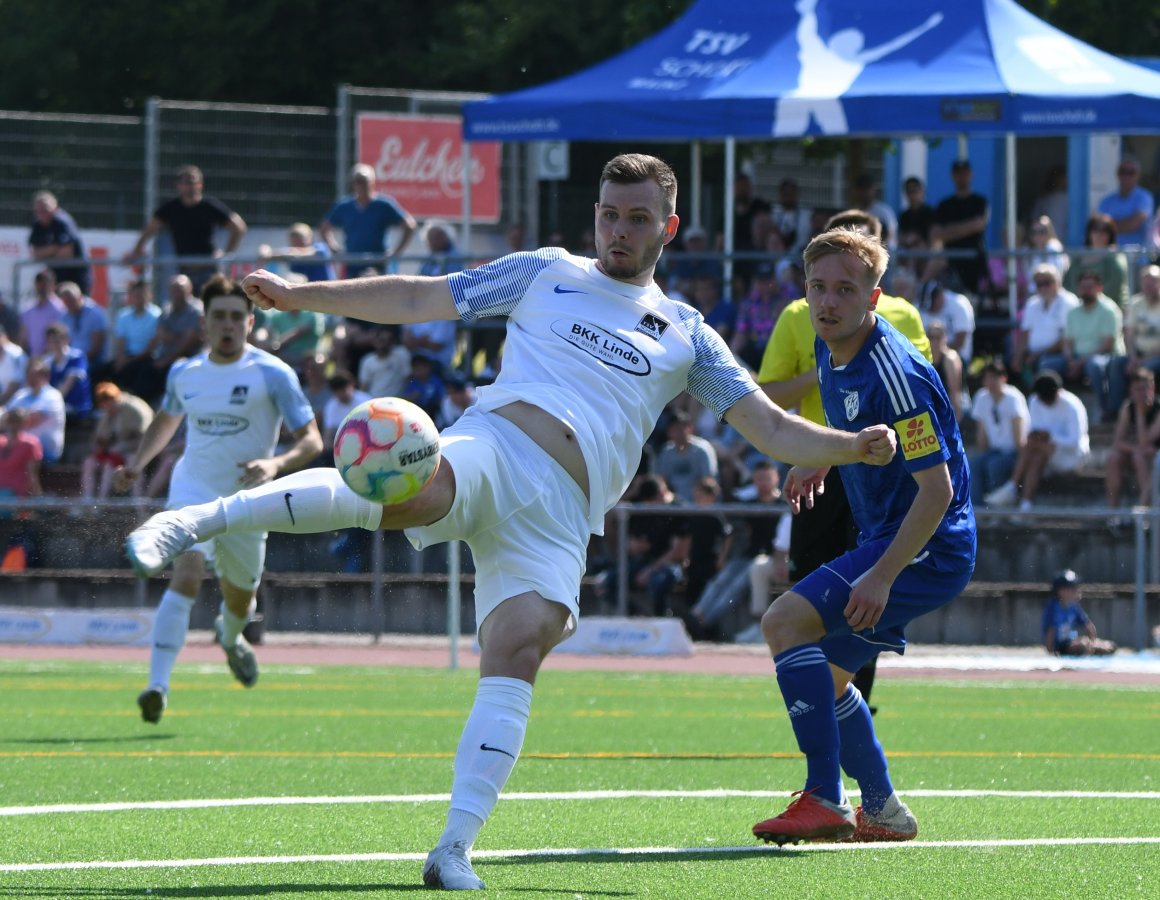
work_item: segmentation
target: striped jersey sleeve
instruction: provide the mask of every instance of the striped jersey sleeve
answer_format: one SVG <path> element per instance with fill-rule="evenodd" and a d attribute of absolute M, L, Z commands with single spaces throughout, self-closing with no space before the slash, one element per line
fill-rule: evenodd
<path fill-rule="evenodd" d="M 720 420 L 738 400 L 759 389 L 749 372 L 738 363 L 720 335 L 705 323 L 702 314 L 690 305 L 679 304 L 680 315 L 694 348 L 695 358 L 689 372 L 687 388 L 690 394 L 716 414 Z"/>
<path fill-rule="evenodd" d="M 513 312 L 536 277 L 546 268 L 567 254 L 562 248 L 543 248 L 536 250 L 510 254 L 478 267 L 451 274 L 448 281 L 459 315 L 465 321 L 473 321 L 480 318 L 509 316 Z"/>
<path fill-rule="evenodd" d="M 907 374 L 907 368 L 903 363 L 896 347 L 886 340 L 880 340 L 870 351 L 871 360 L 880 377 L 895 416 L 901 416 L 918 409 L 915 394 Z"/>

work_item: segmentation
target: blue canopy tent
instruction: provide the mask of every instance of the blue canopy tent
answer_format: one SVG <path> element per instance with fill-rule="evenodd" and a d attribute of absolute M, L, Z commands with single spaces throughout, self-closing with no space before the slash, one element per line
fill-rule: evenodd
<path fill-rule="evenodd" d="M 818 135 L 889 136 L 946 134 L 1007 135 L 1008 234 L 1014 235 L 1014 135 L 1062 135 L 1083 132 L 1134 132 L 1160 130 L 1160 74 L 1104 53 L 1044 23 L 1011 0 L 900 0 L 887 4 L 845 0 L 698 0 L 671 26 L 612 59 L 555 82 L 464 105 L 464 133 L 467 140 L 681 140 L 722 139 L 726 141 L 726 197 L 732 194 L 735 139 L 788 138 Z M 732 247 L 731 217 L 725 217 L 726 245 Z"/>
<path fill-rule="evenodd" d="M 464 133 L 468 140 L 563 140 L 743 138 L 786 137 L 823 134 L 872 136 L 917 133 L 1063 134 L 1079 130 L 1118 132 L 1160 128 L 1160 73 L 1126 62 L 1083 43 L 1046 24 L 1010 0 L 897 0 L 887 5 L 856 0 L 700 0 L 669 27 L 618 56 L 569 77 L 536 87 L 464 105 Z"/>

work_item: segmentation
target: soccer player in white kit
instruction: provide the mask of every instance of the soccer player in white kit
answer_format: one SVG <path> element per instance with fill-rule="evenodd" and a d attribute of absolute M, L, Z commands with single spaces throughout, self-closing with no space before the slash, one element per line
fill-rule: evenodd
<path fill-rule="evenodd" d="M 167 508 L 205 502 L 267 483 L 312 461 L 323 447 L 311 407 L 293 370 L 278 358 L 246 343 L 254 323 L 253 302 L 236 282 L 215 275 L 202 290 L 208 349 L 176 363 L 168 374 L 162 406 L 143 436 L 134 457 L 116 473 L 119 484 L 130 485 L 173 438 L 183 420 L 187 421 L 186 446 L 172 473 Z M 149 683 L 137 699 L 144 721 L 157 723 L 166 707 L 171 673 L 186 638 L 191 613 L 208 563 L 216 570 L 223 600 L 214 628 L 232 673 L 245 687 L 252 687 L 259 675 L 254 652 L 241 633 L 253 613 L 265 557 L 266 535 L 263 530 L 207 538 L 176 557 L 172 579 L 160 602 L 153 629 Z M 283 421 L 295 440 L 283 453 L 274 454 Z"/>
<path fill-rule="evenodd" d="M 381 506 L 354 495 L 335 470 L 308 470 L 220 501 L 158 514 L 130 536 L 126 552 L 145 570 L 155 570 L 190 544 L 219 534 L 253 530 L 312 532 L 350 527 L 403 529 L 417 548 L 448 540 L 466 540 L 476 565 L 475 603 L 481 652 L 478 691 L 456 752 L 450 809 L 443 834 L 426 860 L 423 881 L 445 889 L 482 889 L 468 855 L 521 751 L 537 672 L 549 651 L 572 632 L 579 614 L 578 595 L 590 533 L 602 531 L 604 515 L 618 502 L 638 466 L 643 445 L 668 401 L 686 390 L 726 419 L 761 451 L 781 460 L 883 465 L 893 458 L 895 440 L 885 425 L 846 435 L 788 414 L 770 402 L 695 308 L 668 299 L 653 282 L 654 265 L 677 231 L 676 178 L 667 164 L 651 156 L 625 153 L 604 166 L 595 212 L 598 259 L 579 258 L 557 248 L 511 254 L 476 269 L 437 277 L 391 275 L 374 278 L 293 285 L 267 271 L 254 272 L 242 284 L 261 308 L 310 309 L 384 323 L 508 317 L 503 365 L 496 383 L 479 390 L 477 404 L 441 435 L 442 462 L 430 486 L 404 504 Z"/>

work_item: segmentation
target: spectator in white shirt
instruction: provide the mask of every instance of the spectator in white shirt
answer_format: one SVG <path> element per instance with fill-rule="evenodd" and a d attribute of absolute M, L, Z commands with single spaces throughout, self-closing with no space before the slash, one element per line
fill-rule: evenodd
<path fill-rule="evenodd" d="M 998 359 L 988 362 L 983 371 L 983 386 L 974 396 L 970 414 L 975 423 L 976 449 L 968 457 L 971 480 L 972 501 L 977 505 L 983 505 L 985 495 L 1007 483 L 1013 473 L 1020 451 L 1026 445 L 1029 417 L 1028 406 L 1022 393 L 1008 382 L 1008 373 L 1004 363 Z"/>
<path fill-rule="evenodd" d="M 929 328 L 929 323 L 933 320 L 940 320 L 945 327 L 948 346 L 957 352 L 962 359 L 964 366 L 968 365 L 973 354 L 973 336 L 975 329 L 975 319 L 974 310 L 970 301 L 965 295 L 950 290 L 937 281 L 931 280 L 923 285 L 919 306 L 925 328 Z"/>
<path fill-rule="evenodd" d="M 1067 315 L 1080 301 L 1072 294 L 1062 289 L 1059 271 L 1051 264 L 1042 264 L 1034 270 L 1033 277 L 1036 293 L 1029 298 L 1014 336 L 1011 371 L 1023 374 L 1025 383 L 1029 382 L 1034 374 L 1045 368 L 1061 372 L 1066 371 L 1065 342 Z"/>
<path fill-rule="evenodd" d="M 1033 384 L 1033 395 L 1028 405 L 1031 431 L 1020 453 L 1010 480 L 984 497 L 987 505 L 1010 506 L 1018 500 L 1020 512 L 1031 510 L 1042 477 L 1047 475 L 1073 473 L 1087 461 L 1090 451 L 1087 413 L 1081 400 L 1062 387 L 1062 377 L 1055 371 L 1047 368 L 1038 375 Z"/>

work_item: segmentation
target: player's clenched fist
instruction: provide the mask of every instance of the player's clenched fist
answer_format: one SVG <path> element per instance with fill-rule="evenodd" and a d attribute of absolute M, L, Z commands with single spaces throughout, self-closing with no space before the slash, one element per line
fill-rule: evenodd
<path fill-rule="evenodd" d="M 242 282 L 242 286 L 247 296 L 251 298 L 257 307 L 264 310 L 275 308 L 284 310 L 296 308 L 289 302 L 289 296 L 293 289 L 292 285 L 279 276 L 265 269 L 261 269 L 246 275 Z"/>
<path fill-rule="evenodd" d="M 859 432 L 855 440 L 855 446 L 859 453 L 860 461 L 872 465 L 880 466 L 885 465 L 891 461 L 895 453 L 896 447 L 896 437 L 894 431 L 887 425 L 880 424 L 868 427 Z"/>

